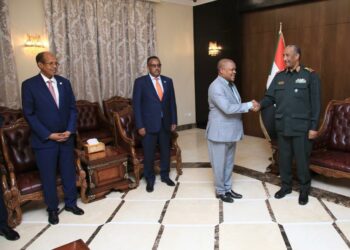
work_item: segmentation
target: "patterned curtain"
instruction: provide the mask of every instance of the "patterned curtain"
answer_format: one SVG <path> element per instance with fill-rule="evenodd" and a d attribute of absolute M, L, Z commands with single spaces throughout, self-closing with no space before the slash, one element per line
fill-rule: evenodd
<path fill-rule="evenodd" d="M 131 97 L 134 78 L 146 73 L 146 60 L 148 56 L 155 54 L 155 15 L 154 4 L 148 2 L 136 0 L 44 0 L 46 25 L 48 32 L 51 51 L 55 53 L 60 63 L 59 73 L 71 80 L 76 98 L 100 102 L 115 95 Z"/>
<path fill-rule="evenodd" d="M 0 0 L 0 106 L 5 106 L 11 108 L 20 108 L 20 97 L 18 81 L 14 54 L 11 41 L 11 37 L 9 19 L 8 0 Z"/>

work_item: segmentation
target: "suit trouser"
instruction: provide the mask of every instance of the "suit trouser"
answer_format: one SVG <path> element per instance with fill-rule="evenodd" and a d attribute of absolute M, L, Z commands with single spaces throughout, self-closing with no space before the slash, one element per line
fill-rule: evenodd
<path fill-rule="evenodd" d="M 7 209 L 4 203 L 3 196 L 3 192 L 1 186 L 0 189 L 0 229 L 1 229 L 8 225 L 7 221 L 8 219 Z"/>
<path fill-rule="evenodd" d="M 218 142 L 207 140 L 208 146 L 209 156 L 213 171 L 215 180 L 215 186 L 217 194 L 224 194 L 231 191 L 232 187 L 232 175 L 234 164 L 234 159 L 236 147 L 236 142 Z"/>
<path fill-rule="evenodd" d="M 160 154 L 160 175 L 162 179 L 169 178 L 170 164 L 170 148 L 171 144 L 170 143 L 171 135 L 170 131 L 164 129 L 163 125 L 158 133 L 148 133 L 146 130 L 146 134 L 142 140 L 143 147 L 144 153 L 144 176 L 147 182 L 154 183 L 155 179 L 154 168 L 154 162 L 157 144 L 159 144 Z"/>
<path fill-rule="evenodd" d="M 58 209 L 59 199 L 58 201 L 57 192 L 56 178 L 57 174 L 57 166 L 59 167 L 59 171 L 61 178 L 63 186 L 64 196 L 65 205 L 69 207 L 76 205 L 77 196 L 76 181 L 76 174 L 74 162 L 74 151 L 73 146 L 61 145 L 57 143 L 56 147 L 44 149 L 34 149 L 37 165 L 38 166 L 43 187 L 45 202 L 48 207 L 48 211 L 53 211 Z"/>
<path fill-rule="evenodd" d="M 311 141 L 308 138 L 307 134 L 300 136 L 285 136 L 278 133 L 279 162 L 279 166 L 282 183 L 282 188 L 288 189 L 292 189 L 292 166 L 293 158 L 294 156 L 297 166 L 297 173 L 300 185 L 300 191 L 309 191 L 311 183 L 311 177 L 309 167 L 309 159 L 311 151 L 312 145 Z"/>

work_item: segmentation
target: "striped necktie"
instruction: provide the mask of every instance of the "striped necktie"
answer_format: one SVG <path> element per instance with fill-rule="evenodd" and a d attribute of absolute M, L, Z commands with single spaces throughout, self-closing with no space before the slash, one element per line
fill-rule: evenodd
<path fill-rule="evenodd" d="M 58 107 L 57 97 L 54 90 L 52 83 L 52 81 L 50 80 L 47 81 L 48 84 L 48 88 L 52 96 L 53 97 L 57 107 Z"/>

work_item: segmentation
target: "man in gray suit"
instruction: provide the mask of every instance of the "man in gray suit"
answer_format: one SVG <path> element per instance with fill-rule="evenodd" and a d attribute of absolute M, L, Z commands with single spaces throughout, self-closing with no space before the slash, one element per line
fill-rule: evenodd
<path fill-rule="evenodd" d="M 236 65 L 231 59 L 221 59 L 218 63 L 218 76 L 211 84 L 208 91 L 209 115 L 206 134 L 208 145 L 209 155 L 215 178 L 216 197 L 223 201 L 232 203 L 234 198 L 238 199 L 243 198 L 241 194 L 235 193 L 232 189 L 232 174 L 234 163 L 234 159 L 236 147 L 236 142 L 242 139 L 243 135 L 243 126 L 241 116 L 242 113 L 246 113 L 258 104 L 254 100 L 250 102 L 242 103 L 240 96 L 234 83 L 236 72 Z"/>

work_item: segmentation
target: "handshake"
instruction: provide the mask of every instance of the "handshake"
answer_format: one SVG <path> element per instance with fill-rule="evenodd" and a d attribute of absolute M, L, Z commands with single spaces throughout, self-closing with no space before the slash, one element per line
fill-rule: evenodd
<path fill-rule="evenodd" d="M 255 101 L 257 100 L 253 100 L 251 101 L 253 105 L 250 109 L 251 111 L 258 112 L 259 111 L 261 107 L 259 103 L 260 102 Z"/>

